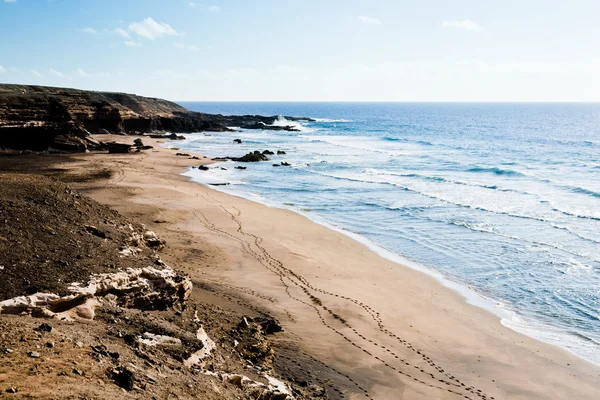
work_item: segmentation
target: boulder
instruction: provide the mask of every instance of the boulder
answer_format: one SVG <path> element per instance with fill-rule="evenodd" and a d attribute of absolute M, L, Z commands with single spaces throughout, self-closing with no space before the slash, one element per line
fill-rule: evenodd
<path fill-rule="evenodd" d="M 110 143 L 107 143 L 109 154 L 118 153 L 129 153 L 131 150 L 131 145 L 123 143 L 112 142 L 108 142 Z"/>
<path fill-rule="evenodd" d="M 248 153 L 245 155 L 241 157 L 229 157 L 232 161 L 243 162 L 252 162 L 267 161 L 269 160 L 265 154 L 263 154 L 259 151 L 253 151 L 255 152 Z"/>

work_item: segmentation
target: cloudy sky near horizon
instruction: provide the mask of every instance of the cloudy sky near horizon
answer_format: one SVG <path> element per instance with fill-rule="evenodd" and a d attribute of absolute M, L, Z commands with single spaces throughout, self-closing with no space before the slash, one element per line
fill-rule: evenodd
<path fill-rule="evenodd" d="M 291 101 L 600 101 L 600 26 L 597 22 L 600 6 L 599 0 L 306 0 L 118 0 L 89 1 L 69 0 L 0 0 L 0 82 L 45 85 L 128 92 L 174 100 Z"/>

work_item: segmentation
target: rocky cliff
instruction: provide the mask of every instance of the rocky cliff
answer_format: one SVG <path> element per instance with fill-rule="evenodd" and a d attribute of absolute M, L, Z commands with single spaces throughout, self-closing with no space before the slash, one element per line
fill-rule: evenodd
<path fill-rule="evenodd" d="M 190 111 L 172 102 L 161 99 L 144 97 L 131 94 L 106 92 L 24 85 L 0 84 L 0 148 L 37 150 L 80 151 L 97 148 L 99 145 L 89 135 L 99 133 L 140 134 L 161 131 L 185 133 L 207 131 L 225 131 L 230 126 L 253 129 L 294 130 L 294 126 L 273 125 L 278 117 L 250 116 L 228 116 L 208 114 Z M 285 117 L 289 120 L 309 120 L 306 118 Z"/>

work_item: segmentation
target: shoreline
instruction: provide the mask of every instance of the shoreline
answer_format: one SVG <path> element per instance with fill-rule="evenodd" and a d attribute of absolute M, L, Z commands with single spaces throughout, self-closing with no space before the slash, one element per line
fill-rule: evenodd
<path fill-rule="evenodd" d="M 465 301 L 464 296 L 450 288 L 430 273 L 385 258 L 366 243 L 359 242 L 346 232 L 324 226 L 302 214 L 283 208 L 274 208 L 202 185 L 182 175 L 180 170 L 194 164 L 184 163 L 169 150 L 164 148 L 143 158 L 155 156 L 177 160 L 169 165 L 161 165 L 162 169 L 177 173 L 175 188 L 180 184 L 196 195 L 215 197 L 214 202 L 204 199 L 202 206 L 209 209 L 208 217 L 216 219 L 213 223 L 229 235 L 235 236 L 235 226 L 224 227 L 236 218 L 235 213 L 224 214 L 217 208 L 239 208 L 241 216 L 248 209 L 260 216 L 292 221 L 301 227 L 293 226 L 295 232 L 286 233 L 285 226 L 274 223 L 269 236 L 260 235 L 261 243 L 268 243 L 270 257 L 276 260 L 284 260 L 290 271 L 302 270 L 300 277 L 310 276 L 309 281 L 319 282 L 314 287 L 326 286 L 331 293 L 342 293 L 339 297 L 352 293 L 359 297 L 356 303 L 352 304 L 327 297 L 328 306 L 325 310 L 334 310 L 332 322 L 326 314 L 328 326 L 343 320 L 342 326 L 334 328 L 347 338 L 357 331 L 369 333 L 357 335 L 363 353 L 376 354 L 369 343 L 374 338 L 382 342 L 379 347 L 387 349 L 373 359 L 355 361 L 351 370 L 359 369 L 376 398 L 396 398 L 399 386 L 405 398 L 456 398 L 457 394 L 451 391 L 442 394 L 438 383 L 428 385 L 430 378 L 417 377 L 415 385 L 395 373 L 393 353 L 421 371 L 430 369 L 431 376 L 440 374 L 442 386 L 453 381 L 437 368 L 430 368 L 433 358 L 453 371 L 452 378 L 468 380 L 482 389 L 467 390 L 466 396 L 478 393 L 489 393 L 484 398 L 516 398 L 521 395 L 527 398 L 565 398 L 566 393 L 579 393 L 585 396 L 600 393 L 597 384 L 597 371 L 589 371 L 594 364 L 553 345 L 545 344 L 503 326 L 497 316 Z M 229 272 L 216 274 L 231 280 L 251 271 L 259 276 L 253 279 L 254 288 L 281 301 L 280 315 L 283 309 L 292 316 L 289 321 L 284 321 L 286 328 L 305 341 L 310 341 L 311 323 L 306 307 L 284 301 L 275 281 L 250 262 L 244 254 L 234 256 L 238 265 Z M 398 338 L 398 332 L 409 339 L 395 340 L 384 331 L 379 332 L 367 319 L 377 314 L 375 322 L 392 320 L 393 328 L 388 331 Z M 315 244 L 296 233 L 317 233 L 323 241 L 329 244 L 339 243 L 339 248 L 328 251 L 318 247 L 323 244 L 320 240 Z M 261 227 L 254 221 L 243 218 L 244 230 L 240 221 L 238 231 L 244 236 L 257 234 Z M 147 182 L 137 186 L 142 192 L 159 187 L 163 190 L 170 184 L 157 185 L 156 178 L 168 180 L 158 174 L 152 183 Z M 337 365 L 348 368 L 348 358 L 344 353 L 326 356 Z M 179 229 L 185 228 L 192 233 L 211 231 L 190 227 L 190 222 L 182 216 L 177 224 Z M 232 245 L 226 239 L 211 237 L 210 243 L 232 250 Z M 336 261 L 326 261 L 332 257 L 346 261 L 351 267 L 335 270 Z M 409 295 L 398 292 L 390 277 L 398 278 Z M 390 270 L 383 271 L 359 268 L 367 262 Z M 127 174 L 115 185 L 136 188 L 135 180 L 124 183 Z M 334 272 L 316 271 L 320 262 L 325 262 Z M 363 286 L 369 283 L 381 286 L 375 295 Z M 127 200 L 148 206 L 149 197 Z M 177 193 L 177 199 L 168 200 L 185 204 L 182 193 Z M 327 348 L 330 343 L 316 340 L 316 347 Z M 501 351 L 511 340 L 514 345 L 508 348 L 509 357 Z M 480 377 L 501 376 L 482 383 Z M 292 275 L 279 280 L 289 282 L 296 280 Z M 303 291 L 288 288 L 296 297 Z M 529 376 L 536 384 L 530 385 L 523 375 Z M 564 381 L 553 384 L 552 376 Z M 422 351 L 435 357 L 420 357 Z M 355 307 L 359 304 L 372 304 L 366 308 Z M 379 304 L 390 300 L 394 304 Z M 377 310 L 372 316 L 368 309 Z M 361 258 L 357 264 L 353 256 Z M 398 304 L 406 306 L 398 311 Z M 575 379 L 572 375 L 579 375 L 582 379 Z M 353 252 L 349 257 L 342 252 Z M 440 330 L 449 332 L 440 336 Z M 397 313 L 405 314 L 399 319 Z M 247 248 L 253 252 L 258 248 Z M 466 384 L 456 390 L 470 386 Z M 135 176 L 142 181 L 143 176 Z M 340 321 L 336 316 L 343 315 Z M 342 345 L 344 340 L 337 338 Z M 133 175 L 135 170 L 127 171 Z M 85 160 L 86 156 L 77 156 Z M 303 289 L 312 287 L 312 283 Z M 518 368 L 519 374 L 513 372 Z"/>
<path fill-rule="evenodd" d="M 571 354 L 595 367 L 600 369 L 600 361 L 596 362 L 561 344 L 559 340 L 553 341 L 541 335 L 537 335 L 534 327 L 528 322 L 522 322 L 526 326 L 511 326 L 512 323 L 519 324 L 511 318 L 524 319 L 515 311 L 505 308 L 499 300 L 487 297 L 472 287 L 445 275 L 431 267 L 424 266 L 401 255 L 379 244 L 364 236 L 333 224 L 323 219 L 286 205 L 282 204 L 269 203 L 270 201 L 263 202 L 226 189 L 227 186 L 211 185 L 196 181 L 185 172 L 189 170 L 179 173 L 195 183 L 216 191 L 248 201 L 266 206 L 275 209 L 290 211 L 326 228 L 346 236 L 355 241 L 365 246 L 378 255 L 396 264 L 402 268 L 409 268 L 422 273 L 432 278 L 441 285 L 462 297 L 466 304 L 479 308 L 497 317 L 499 321 L 504 327 L 543 343 L 554 346 Z M 577 337 L 564 331 L 560 331 L 561 338 Z M 539 322 L 539 328 L 552 328 L 554 327 Z M 529 329 L 530 333 L 524 332 Z"/>
<path fill-rule="evenodd" d="M 407 267 L 423 273 L 433 278 L 443 286 L 457 293 L 464 298 L 466 303 L 482 309 L 498 317 L 500 323 L 505 327 L 515 332 L 566 351 L 595 367 L 600 368 L 600 358 L 596 361 L 568 347 L 569 340 L 575 341 L 580 338 L 579 346 L 583 345 L 588 340 L 532 318 L 524 319 L 517 311 L 507 308 L 501 301 L 484 295 L 475 288 L 444 274 L 432 267 L 422 265 L 416 261 L 411 260 L 373 241 L 367 237 L 331 223 L 319 216 L 309 214 L 293 206 L 274 202 L 255 193 L 247 192 L 240 193 L 228 188 L 234 186 L 222 186 L 196 181 L 191 173 L 192 169 L 188 168 L 179 174 L 195 183 L 228 195 L 263 205 L 270 208 L 290 211 L 300 215 L 317 224 L 346 236 L 367 247 L 372 251 L 384 258 L 397 264 L 401 267 Z M 547 335 L 541 333 L 543 329 L 550 329 L 553 334 Z M 167 150 L 172 143 L 166 143 L 161 146 Z"/>

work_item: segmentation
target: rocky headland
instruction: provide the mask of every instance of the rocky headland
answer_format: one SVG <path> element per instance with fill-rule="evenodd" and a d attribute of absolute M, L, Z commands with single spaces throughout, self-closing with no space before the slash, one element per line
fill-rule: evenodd
<path fill-rule="evenodd" d="M 280 117 L 255 115 L 235 116 L 216 115 L 190 111 L 180 105 L 163 99 L 144 97 L 131 94 L 24 85 L 0 84 L 0 148 L 22 150 L 65 152 L 80 152 L 103 148 L 102 144 L 95 140 L 92 135 L 108 133 L 130 135 L 173 132 L 184 133 L 209 131 L 216 132 L 232 130 L 231 126 L 246 129 L 277 130 L 296 131 L 295 126 L 277 123 Z M 309 118 L 285 116 L 286 121 L 310 121 Z"/>

